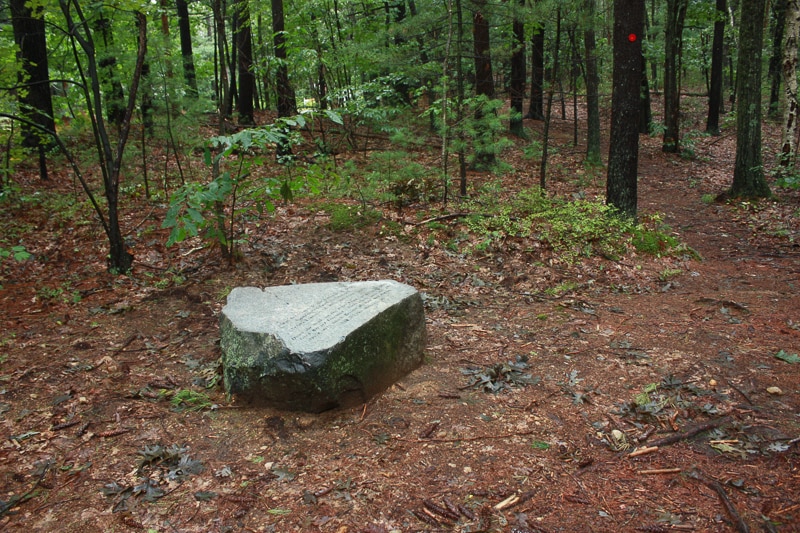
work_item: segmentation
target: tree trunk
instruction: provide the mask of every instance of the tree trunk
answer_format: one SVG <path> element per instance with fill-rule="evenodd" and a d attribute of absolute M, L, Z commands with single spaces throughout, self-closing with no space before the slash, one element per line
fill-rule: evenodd
<path fill-rule="evenodd" d="M 176 0 L 176 9 L 178 18 L 179 34 L 184 77 L 187 87 L 187 95 L 191 98 L 197 98 L 198 92 L 193 55 L 191 32 L 187 0 Z"/>
<path fill-rule="evenodd" d="M 675 153 L 679 151 L 680 128 L 680 79 L 682 44 L 682 35 L 688 0 L 667 0 L 667 8 L 665 30 L 665 59 L 664 82 L 664 111 L 665 131 L 663 136 L 662 151 L 670 153 Z"/>
<path fill-rule="evenodd" d="M 769 117 L 777 118 L 779 113 L 780 93 L 780 86 L 782 75 L 782 64 L 783 60 L 782 47 L 784 39 L 784 30 L 788 13 L 787 8 L 787 0 L 777 0 L 773 3 L 772 10 L 772 17 L 773 21 L 772 28 L 772 54 L 770 58 L 768 76 L 771 88 L 770 92 L 769 109 Z"/>
<path fill-rule="evenodd" d="M 461 0 L 455 0 L 457 23 L 456 54 L 456 81 L 457 85 L 456 122 L 461 126 L 464 122 L 464 114 L 465 96 L 463 60 L 464 31 L 463 14 L 463 8 Z M 464 127 L 457 128 L 459 143 L 457 151 L 459 166 L 459 191 L 461 197 L 467 197 L 467 175 L 466 152 L 464 146 Z"/>
<path fill-rule="evenodd" d="M 235 35 L 239 84 L 238 113 L 238 120 L 240 125 L 251 126 L 255 124 L 254 115 L 254 104 L 255 78 L 252 66 L 252 35 L 250 21 L 249 5 L 248 0 L 236 0 L 235 8 L 238 15 L 238 23 L 236 27 Z"/>
<path fill-rule="evenodd" d="M 733 182 L 728 192 L 728 196 L 749 198 L 770 196 L 770 190 L 765 180 L 761 152 L 762 147 L 761 130 L 762 111 L 761 94 L 761 68 L 765 11 L 766 0 L 748 0 L 742 3 L 739 38 L 739 49 L 737 69 L 737 142 Z"/>
<path fill-rule="evenodd" d="M 19 49 L 18 60 L 22 66 L 20 81 L 25 88 L 19 100 L 23 117 L 48 131 L 55 131 L 52 101 L 50 87 L 44 15 L 40 6 L 35 14 L 25 0 L 11 0 L 10 4 L 14 39 Z M 23 123 L 22 128 L 22 143 L 25 147 L 40 148 L 43 154 L 45 149 L 53 145 L 50 135 L 42 135 L 42 131 Z M 46 179 L 46 169 L 42 177 Z"/>
<path fill-rule="evenodd" d="M 639 118 L 639 133 L 646 134 L 650 134 L 652 123 L 652 116 L 650 86 L 650 81 L 648 77 L 647 70 L 648 66 L 646 58 L 643 53 L 642 58 L 642 73 L 640 99 L 641 108 Z M 645 39 L 650 40 L 652 36 L 646 10 L 645 8 Z"/>
<path fill-rule="evenodd" d="M 523 126 L 523 108 L 526 80 L 525 43 L 524 28 L 524 24 L 518 13 L 514 18 L 512 26 L 513 39 L 512 44 L 510 93 L 510 102 L 512 114 L 510 121 L 510 132 L 515 135 L 520 137 L 524 135 Z M 524 5 L 524 0 L 520 0 L 520 10 Z"/>
<path fill-rule="evenodd" d="M 784 88 L 786 96 L 786 107 L 784 111 L 783 126 L 780 160 L 781 167 L 785 169 L 796 170 L 797 151 L 800 134 L 800 127 L 798 123 L 800 108 L 798 104 L 798 87 L 797 74 L 798 52 L 798 40 L 800 36 L 800 0 L 789 0 L 787 4 L 785 33 L 783 43 L 783 52 L 782 71 L 784 79 Z"/>
<path fill-rule="evenodd" d="M 229 94 L 230 89 L 228 77 L 227 55 L 225 49 L 226 38 L 223 0 L 212 0 L 212 9 L 214 17 L 217 62 L 219 75 L 219 88 L 217 101 L 219 116 L 219 131 L 220 135 L 224 133 L 225 129 L 224 123 L 226 118 L 230 116 L 228 105 L 230 99 Z"/>
<path fill-rule="evenodd" d="M 489 22 L 484 16 L 482 11 L 485 6 L 485 0 L 475 1 L 475 11 L 473 17 L 473 42 L 475 77 L 475 91 L 477 96 L 483 96 L 490 100 L 495 97 L 494 82 L 490 48 L 490 31 Z M 479 142 L 476 147 L 475 160 L 475 168 L 487 168 L 495 163 L 495 155 L 494 151 L 486 148 L 484 142 Z M 481 128 L 481 120 L 486 114 L 485 110 L 478 108 L 475 113 L 476 127 Z M 478 132 L 477 137 L 483 137 L 482 133 Z"/>
<path fill-rule="evenodd" d="M 141 70 L 141 75 L 143 87 L 140 100 L 140 111 L 143 131 L 142 132 L 142 141 L 144 144 L 145 132 L 152 134 L 154 127 L 153 104 L 153 90 L 150 77 L 150 65 L 146 55 Z M 139 27 L 142 23 L 141 18 L 137 16 L 136 23 L 139 32 L 137 38 L 143 38 L 145 42 L 137 42 L 137 47 L 143 47 L 146 51 L 148 43 L 146 31 L 143 33 Z M 146 189 L 148 189 L 146 174 L 146 165 L 142 165 L 145 179 Z M 147 197 L 149 200 L 149 193 Z"/>
<path fill-rule="evenodd" d="M 649 134 L 651 129 L 652 121 L 650 86 L 647 71 L 647 63 L 643 53 L 641 61 L 640 109 L 638 131 L 643 134 Z"/>
<path fill-rule="evenodd" d="M 586 62 L 587 117 L 587 149 L 586 160 L 593 165 L 601 163 L 600 146 L 599 82 L 597 67 L 597 59 L 594 23 L 595 9 L 596 5 L 595 0 L 585 0 L 584 7 L 586 11 L 587 24 L 584 35 Z"/>
<path fill-rule="evenodd" d="M 71 28 L 70 37 L 73 41 L 73 51 L 77 64 L 85 62 L 85 68 L 79 68 L 82 78 L 82 85 L 89 115 L 92 122 L 98 161 L 103 177 L 103 187 L 106 200 L 107 219 L 85 182 L 82 183 L 99 217 L 109 241 L 110 249 L 108 267 L 110 272 L 123 273 L 129 271 L 132 265 L 134 257 L 129 251 L 122 234 L 119 221 L 119 191 L 123 156 L 131 125 L 132 118 L 146 53 L 146 17 L 141 13 L 136 13 L 138 30 L 138 47 L 136 63 L 129 87 L 127 104 L 122 111 L 122 118 L 119 124 L 119 137 L 115 147 L 112 147 L 102 112 L 102 98 L 100 78 L 100 66 L 96 59 L 96 49 L 92 30 L 77 0 L 59 0 L 59 5 L 69 28 Z M 78 45 L 83 53 L 79 54 Z"/>
<path fill-rule="evenodd" d="M 473 21 L 474 66 L 475 68 L 475 91 L 477 95 L 483 95 L 490 99 L 495 97 L 493 73 L 490 50 L 490 30 L 488 21 L 484 16 L 482 12 L 484 5 L 483 0 L 479 2 L 476 2 L 476 10 L 474 14 Z"/>
<path fill-rule="evenodd" d="M 544 116 L 543 104 L 544 66 L 544 26 L 540 23 L 534 25 L 533 34 L 531 40 L 531 94 L 529 104 L 529 108 L 526 118 L 530 118 L 536 120 L 542 120 Z"/>
<path fill-rule="evenodd" d="M 274 53 L 278 63 L 276 80 L 278 100 L 277 110 L 280 117 L 285 117 L 293 115 L 297 113 L 297 107 L 295 93 L 290 83 L 286 61 L 287 57 L 285 32 L 284 11 L 283 0 L 271 0 L 271 9 L 272 13 Z"/>
<path fill-rule="evenodd" d="M 121 126 L 123 120 L 125 108 L 124 99 L 124 90 L 117 72 L 117 59 L 113 49 L 114 40 L 111 25 L 111 21 L 100 12 L 94 20 L 94 30 L 100 33 L 102 46 L 96 51 L 99 57 L 97 61 L 102 84 L 104 88 L 103 92 L 106 102 L 106 115 L 109 122 L 117 127 Z"/>
<path fill-rule="evenodd" d="M 607 203 L 617 208 L 624 215 L 635 219 L 637 213 L 637 184 L 639 137 L 637 125 L 639 117 L 642 58 L 642 48 L 641 39 L 644 23 L 644 0 L 615 0 L 614 8 L 613 54 L 614 58 L 612 84 L 613 85 L 610 142 L 607 181 Z"/>
<path fill-rule="evenodd" d="M 725 15 L 727 9 L 726 4 L 726 0 L 716 0 L 716 18 L 714 26 L 714 32 L 712 48 L 712 60 L 710 81 L 709 104 L 706 132 L 712 135 L 720 135 L 719 122 L 719 116 L 722 109 L 723 83 L 723 55 L 724 33 L 726 24 Z"/>

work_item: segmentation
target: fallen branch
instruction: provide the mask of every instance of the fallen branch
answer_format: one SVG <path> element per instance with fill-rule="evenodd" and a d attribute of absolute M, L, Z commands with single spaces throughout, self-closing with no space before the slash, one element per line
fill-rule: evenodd
<path fill-rule="evenodd" d="M 715 491 L 722 502 L 728 514 L 734 523 L 737 531 L 740 533 L 749 533 L 749 528 L 737 511 L 727 494 L 723 486 L 719 482 L 714 479 L 707 477 L 696 469 L 689 473 L 689 476 L 699 481 Z"/>
<path fill-rule="evenodd" d="M 648 444 L 651 446 L 660 447 L 677 443 L 685 439 L 689 439 L 701 433 L 718 427 L 731 421 L 731 417 L 724 417 L 704 424 L 700 424 L 686 431 L 662 438 Z"/>
<path fill-rule="evenodd" d="M 652 446 L 648 447 L 647 446 L 635 449 L 634 451 L 628 454 L 628 457 L 635 457 L 651 453 L 658 451 L 659 447 L 657 446 Z"/>
<path fill-rule="evenodd" d="M 649 475 L 670 474 L 681 473 L 681 468 L 663 468 L 661 469 L 653 469 L 641 470 L 637 471 L 637 474 L 642 475 Z"/>
<path fill-rule="evenodd" d="M 473 441 L 488 439 L 504 439 L 519 436 L 525 436 L 533 434 L 534 430 L 512 433 L 485 435 L 470 437 L 446 438 L 438 438 L 426 439 L 422 438 L 412 439 L 396 438 L 397 441 L 416 443 L 451 443 Z"/>

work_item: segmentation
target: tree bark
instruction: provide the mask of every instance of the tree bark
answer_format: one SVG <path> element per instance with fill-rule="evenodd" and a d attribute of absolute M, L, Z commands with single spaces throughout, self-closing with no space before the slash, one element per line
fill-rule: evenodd
<path fill-rule="evenodd" d="M 179 34 L 184 77 L 187 87 L 187 95 L 191 98 L 196 98 L 198 94 L 195 66 L 194 65 L 191 32 L 187 0 L 176 0 L 176 9 L 178 18 Z"/>
<path fill-rule="evenodd" d="M 769 64 L 768 76 L 770 83 L 769 116 L 775 118 L 779 115 L 780 92 L 780 87 L 782 76 L 782 64 L 785 56 L 782 54 L 784 37 L 784 31 L 786 24 L 786 19 L 789 14 L 787 10 L 787 0 L 777 0 L 773 3 L 772 10 L 772 17 L 773 21 L 772 28 L 772 53 Z"/>
<path fill-rule="evenodd" d="M 484 17 L 483 12 L 485 5 L 485 0 L 477 0 L 475 4 L 475 11 L 473 17 L 473 44 L 475 76 L 475 94 L 492 100 L 495 96 L 494 83 L 490 49 L 490 29 L 488 20 Z M 495 152 L 485 148 L 484 143 L 477 143 L 474 164 L 477 168 L 487 168 L 495 163 Z M 478 108 L 475 113 L 476 127 L 481 128 L 481 120 L 485 115 L 485 110 Z M 482 133 L 478 133 L 479 138 Z"/>
<path fill-rule="evenodd" d="M 49 131 L 55 131 L 55 127 L 50 86 L 44 16 L 40 7 L 34 12 L 25 0 L 11 0 L 10 4 L 14 39 L 18 47 L 18 60 L 22 66 L 20 81 L 24 87 L 19 98 L 23 117 Z M 48 136 L 42 135 L 41 131 L 22 123 L 22 143 L 24 147 L 45 149 L 52 146 L 52 139 Z M 46 179 L 46 170 L 42 177 Z"/>
<path fill-rule="evenodd" d="M 526 72 L 525 49 L 524 24 L 519 13 L 514 18 L 512 25 L 512 32 L 513 36 L 512 45 L 510 95 L 510 102 L 512 113 L 510 121 L 510 132 L 515 135 L 520 137 L 524 135 L 523 126 L 523 107 L 525 91 Z M 519 0 L 519 9 L 522 9 L 525 0 Z"/>
<path fill-rule="evenodd" d="M 650 134 L 652 123 L 652 116 L 650 86 L 650 82 L 647 71 L 648 66 L 646 58 L 643 53 L 642 58 L 642 75 L 640 97 L 640 104 L 641 106 L 639 120 L 639 133 L 646 134 Z M 645 29 L 644 38 L 649 41 L 652 37 L 652 35 L 646 9 L 645 10 L 645 20 L 644 18 Z"/>
<path fill-rule="evenodd" d="M 219 85 L 217 102 L 219 115 L 219 134 L 223 134 L 225 129 L 224 122 L 230 115 L 230 110 L 228 107 L 230 89 L 228 75 L 227 54 L 225 48 L 226 37 L 225 33 L 224 7 L 223 0 L 212 0 L 212 9 L 214 21 L 215 33 L 217 62 L 219 78 Z"/>
<path fill-rule="evenodd" d="M 637 125 L 639 120 L 642 55 L 641 39 L 644 23 L 644 0 L 616 0 L 614 4 L 614 18 L 613 49 L 614 61 L 612 82 L 613 86 L 610 142 L 607 181 L 607 203 L 615 207 L 625 216 L 635 218 L 637 214 L 637 184 L 639 137 Z"/>
<path fill-rule="evenodd" d="M 249 4 L 248 0 L 237 0 L 235 5 L 238 15 L 238 22 L 235 32 L 235 37 L 237 52 L 237 62 L 239 83 L 238 114 L 238 121 L 240 125 L 251 126 L 255 124 L 254 115 L 254 94 L 256 82 L 252 66 L 252 34 L 250 20 Z"/>
<path fill-rule="evenodd" d="M 111 21 L 100 11 L 93 22 L 94 30 L 100 34 L 102 44 L 96 51 L 99 57 L 97 62 L 106 103 L 106 114 L 109 122 L 119 128 L 124 118 L 125 106 L 124 100 L 125 96 L 123 87 L 117 72 L 117 59 L 113 50 L 114 37 L 111 26 Z"/>
<path fill-rule="evenodd" d="M 712 48 L 712 60 L 710 81 L 709 104 L 706 132 L 712 135 L 720 135 L 719 122 L 719 116 L 722 109 L 723 83 L 723 58 L 724 32 L 726 24 L 725 18 L 725 14 L 727 10 L 726 4 L 726 0 L 716 0 L 716 19 L 714 25 L 714 32 Z"/>
<path fill-rule="evenodd" d="M 737 71 L 737 142 L 733 182 L 727 194 L 732 197 L 756 198 L 770 196 L 770 190 L 765 180 L 761 152 L 762 147 L 761 130 L 762 111 L 761 94 L 761 67 L 766 0 L 748 0 L 742 3 L 739 38 L 739 53 Z"/>
<path fill-rule="evenodd" d="M 464 124 L 465 90 L 464 84 L 463 67 L 464 26 L 463 19 L 463 8 L 461 0 L 455 0 L 456 18 L 457 29 L 456 38 L 456 89 L 457 93 L 456 112 L 456 122 L 460 125 Z M 457 130 L 459 145 L 457 149 L 457 154 L 459 165 L 459 193 L 462 198 L 467 196 L 467 170 L 466 155 L 464 139 L 464 128 L 460 126 Z"/>
<path fill-rule="evenodd" d="M 526 118 L 530 118 L 536 120 L 543 120 L 544 116 L 543 103 L 544 87 L 544 27 L 542 23 L 534 24 L 534 28 L 531 40 L 531 92 L 529 104 L 529 108 Z"/>
<path fill-rule="evenodd" d="M 800 0 L 789 0 L 787 3 L 785 32 L 783 42 L 783 49 L 782 72 L 784 80 L 784 89 L 786 97 L 786 107 L 784 111 L 781 149 L 780 154 L 780 164 L 783 170 L 789 169 L 796 170 L 797 150 L 800 139 L 800 127 L 798 123 L 800 108 L 798 104 L 798 86 L 797 75 L 798 53 L 798 41 L 800 37 Z"/>
<path fill-rule="evenodd" d="M 586 158 L 589 163 L 596 164 L 601 163 L 600 146 L 600 125 L 599 102 L 599 78 L 597 68 L 597 58 L 594 22 L 596 4 L 595 0 L 585 0 L 584 7 L 586 13 L 587 23 L 584 33 L 584 40 L 586 60 L 587 119 L 587 151 Z"/>
<path fill-rule="evenodd" d="M 484 5 L 484 0 L 479 1 L 481 2 L 476 2 L 476 10 L 474 14 L 473 21 L 474 66 L 475 68 L 475 90 L 476 94 L 485 96 L 493 99 L 495 95 L 493 73 L 490 50 L 490 37 L 488 20 L 484 16 L 482 12 Z"/>
<path fill-rule="evenodd" d="M 277 77 L 277 94 L 278 98 L 277 109 L 279 117 L 285 117 L 293 115 L 297 113 L 297 107 L 295 93 L 290 83 L 286 61 L 287 57 L 285 32 L 284 11 L 283 0 L 271 0 L 271 6 L 274 38 L 273 36 L 274 53 L 277 60 L 278 58 Z"/>
<path fill-rule="evenodd" d="M 688 0 L 667 0 L 667 8 L 665 30 L 665 59 L 664 82 L 664 109 L 665 131 L 663 136 L 662 151 L 670 153 L 675 153 L 679 151 L 680 128 L 680 77 L 683 29 Z"/>
<path fill-rule="evenodd" d="M 643 53 L 641 60 L 640 112 L 639 115 L 639 123 L 638 132 L 644 134 L 649 134 L 651 130 L 652 120 L 650 85 L 647 73 L 647 62 Z"/>
<path fill-rule="evenodd" d="M 82 83 L 88 112 L 92 122 L 99 165 L 103 176 L 103 186 L 107 204 L 107 219 L 103 214 L 88 187 L 84 186 L 96 210 L 108 238 L 110 249 L 108 267 L 110 272 L 121 273 L 128 272 L 132 265 L 134 257 L 129 251 L 122 234 L 119 221 L 119 193 L 123 156 L 131 125 L 132 118 L 146 53 L 146 17 L 141 13 L 136 13 L 138 30 L 138 48 L 136 62 L 129 87 L 127 104 L 122 108 L 122 118 L 119 124 L 119 136 L 115 148 L 112 147 L 102 112 L 102 98 L 100 78 L 100 65 L 95 59 L 96 49 L 92 30 L 77 0 L 59 0 L 59 5 L 69 28 L 73 46 L 73 53 L 77 62 L 85 61 L 85 69 L 81 68 Z"/>

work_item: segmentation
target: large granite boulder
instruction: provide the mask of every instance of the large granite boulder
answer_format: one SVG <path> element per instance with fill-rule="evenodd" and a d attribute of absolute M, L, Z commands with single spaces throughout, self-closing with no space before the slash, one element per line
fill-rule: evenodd
<path fill-rule="evenodd" d="M 413 288 L 395 281 L 385 280 L 367 282 L 319 283 L 270 287 L 262 290 L 254 287 L 235 288 L 229 295 L 220 319 L 223 372 L 226 391 L 230 394 L 253 403 L 295 410 L 318 412 L 335 407 L 356 405 L 379 393 L 422 363 L 426 336 L 424 311 L 420 294 Z"/>

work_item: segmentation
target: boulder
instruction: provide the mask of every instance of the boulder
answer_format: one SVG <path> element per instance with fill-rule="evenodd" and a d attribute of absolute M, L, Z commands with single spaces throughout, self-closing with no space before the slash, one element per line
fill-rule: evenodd
<path fill-rule="evenodd" d="M 232 289 L 222 310 L 220 322 L 224 384 L 228 394 L 252 403 L 294 410 L 317 412 L 340 406 L 352 406 L 366 401 L 420 365 L 423 359 L 426 335 L 424 311 L 421 296 L 413 287 L 391 280 L 360 282 L 317 283 L 260 288 L 244 287 Z"/>

